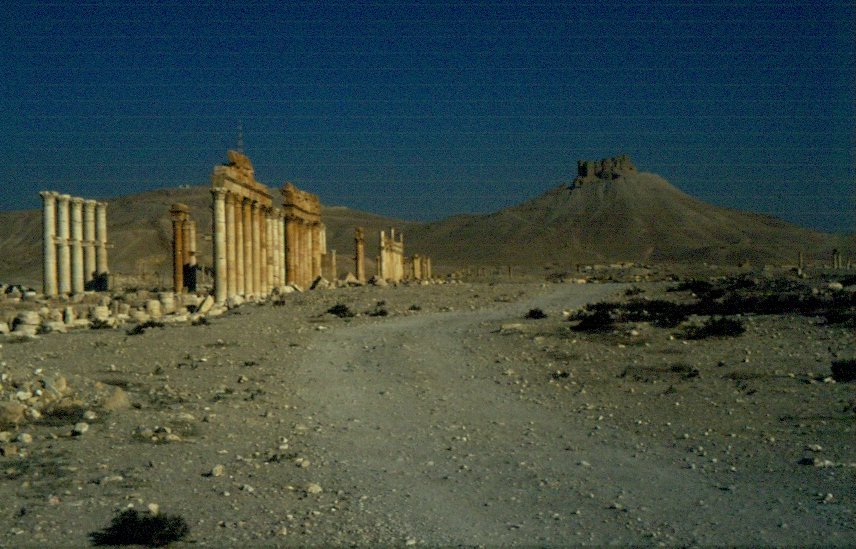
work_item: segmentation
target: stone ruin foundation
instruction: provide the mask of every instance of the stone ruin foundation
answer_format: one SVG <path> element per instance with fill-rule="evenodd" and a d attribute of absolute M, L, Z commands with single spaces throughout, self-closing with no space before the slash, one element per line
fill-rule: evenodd
<path fill-rule="evenodd" d="M 50 191 L 44 191 L 39 193 L 43 201 L 43 293 L 49 297 L 80 294 L 87 290 L 104 291 L 109 290 L 109 271 L 107 257 L 107 231 L 106 202 L 99 202 Z"/>

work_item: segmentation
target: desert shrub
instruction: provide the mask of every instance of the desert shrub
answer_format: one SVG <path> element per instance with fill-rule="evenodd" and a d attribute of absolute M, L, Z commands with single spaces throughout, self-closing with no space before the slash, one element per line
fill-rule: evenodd
<path fill-rule="evenodd" d="M 162 322 L 151 320 L 144 322 L 137 325 L 133 328 L 127 331 L 127 335 L 139 335 L 145 333 L 146 329 L 151 328 L 162 328 L 165 326 Z"/>
<path fill-rule="evenodd" d="M 210 322 L 207 317 L 201 316 L 192 320 L 191 324 L 194 326 L 206 326 L 210 325 Z"/>
<path fill-rule="evenodd" d="M 620 306 L 619 311 L 621 316 L 620 320 L 628 322 L 650 322 L 654 325 L 659 327 L 672 328 L 678 325 L 686 319 L 688 314 L 686 306 L 668 301 L 662 300 L 634 300 Z"/>
<path fill-rule="evenodd" d="M 849 382 L 856 381 L 856 359 L 848 359 L 846 360 L 841 360 L 833 361 L 831 367 L 833 379 L 838 382 Z"/>
<path fill-rule="evenodd" d="M 668 290 L 676 292 L 681 291 L 689 291 L 699 296 L 708 294 L 714 289 L 714 285 L 711 282 L 703 280 L 693 279 L 691 280 L 683 281 Z"/>
<path fill-rule="evenodd" d="M 607 308 L 596 308 L 589 312 L 580 313 L 573 318 L 576 320 L 580 320 L 579 324 L 572 328 L 574 331 L 595 333 L 610 332 L 616 330 L 616 325 L 610 310 Z"/>
<path fill-rule="evenodd" d="M 712 337 L 735 337 L 745 333 L 745 328 L 744 324 L 741 320 L 724 317 L 712 317 L 705 322 L 702 326 L 695 326 L 687 328 L 686 335 L 686 339 L 704 339 Z"/>
<path fill-rule="evenodd" d="M 417 304 L 414 304 L 410 306 L 408 310 L 413 311 L 421 311 L 421 306 Z"/>
<path fill-rule="evenodd" d="M 355 316 L 355 313 L 345 304 L 338 303 L 326 311 L 327 313 L 332 314 L 340 318 L 350 318 Z"/>
<path fill-rule="evenodd" d="M 185 519 L 178 515 L 171 515 L 163 514 L 151 515 L 140 513 L 132 508 L 122 512 L 113 518 L 110 526 L 100 531 L 90 533 L 89 536 L 93 544 L 98 546 L 113 545 L 142 545 L 150 547 L 160 547 L 182 539 L 189 533 L 189 528 Z"/>
<path fill-rule="evenodd" d="M 389 313 L 387 309 L 383 307 L 377 307 L 373 310 L 368 312 L 368 315 L 374 317 L 384 317 L 389 315 Z"/>
<path fill-rule="evenodd" d="M 524 317 L 524 318 L 529 319 L 542 319 L 547 318 L 547 314 L 543 310 L 539 308 L 533 308 L 528 311 Z"/>
<path fill-rule="evenodd" d="M 633 286 L 624 291 L 624 295 L 630 297 L 639 295 L 645 292 L 644 291 L 641 287 Z"/>

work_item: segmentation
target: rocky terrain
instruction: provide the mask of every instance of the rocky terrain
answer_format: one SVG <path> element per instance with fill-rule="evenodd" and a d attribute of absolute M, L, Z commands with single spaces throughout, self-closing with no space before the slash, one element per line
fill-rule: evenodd
<path fill-rule="evenodd" d="M 180 517 L 189 531 L 173 546 L 534 544 L 799 545 L 848 546 L 856 535 L 856 396 L 853 383 L 833 375 L 832 363 L 854 359 L 854 281 L 842 276 L 795 277 L 756 271 L 729 280 L 706 272 L 714 287 L 664 274 L 645 281 L 638 272 L 587 274 L 587 284 L 500 281 L 346 288 L 290 294 L 174 322 L 144 320 L 132 299 L 70 304 L 77 314 L 105 306 L 112 321 L 58 333 L 6 336 L 0 349 L 0 499 L 0 546 L 83 546 L 102 539 L 118 513 L 132 508 L 147 517 Z M 729 336 L 703 333 L 716 306 L 720 312 L 736 303 L 752 311 L 724 316 L 745 331 Z M 589 303 L 618 302 L 605 318 Z M 794 296 L 793 306 L 775 299 L 776 295 Z M 33 310 L 24 299 L 14 308 Z M 136 296 L 144 306 L 153 296 Z"/>

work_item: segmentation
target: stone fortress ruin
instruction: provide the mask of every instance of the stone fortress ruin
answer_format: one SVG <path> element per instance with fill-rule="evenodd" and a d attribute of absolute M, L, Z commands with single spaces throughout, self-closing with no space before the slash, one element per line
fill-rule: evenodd
<path fill-rule="evenodd" d="M 637 173 L 637 169 L 628 155 L 621 155 L 616 157 L 605 158 L 597 161 L 587 160 L 579 160 L 577 163 L 577 175 L 573 182 L 574 187 L 600 180 L 613 180 L 626 175 Z"/>

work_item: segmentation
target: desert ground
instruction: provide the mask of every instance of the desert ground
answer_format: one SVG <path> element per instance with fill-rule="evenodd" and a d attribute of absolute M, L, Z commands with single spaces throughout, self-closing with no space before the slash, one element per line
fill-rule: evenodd
<path fill-rule="evenodd" d="M 825 322 L 823 318 L 793 313 L 738 315 L 746 333 L 730 337 L 687 338 L 686 326 L 701 325 L 706 319 L 693 317 L 670 329 L 645 321 L 621 322 L 607 330 L 575 331 L 576 317 L 587 303 L 636 299 L 692 300 L 690 292 L 669 292 L 674 282 L 568 284 L 537 281 L 476 281 L 445 284 L 330 289 L 284 295 L 279 303 L 245 304 L 197 325 L 178 323 L 133 332 L 133 324 L 1 341 L 3 401 L 54 391 L 56 399 L 37 414 L 0 427 L 0 545 L 10 547 L 89 546 L 123 509 L 183 518 L 189 531 L 174 547 L 345 545 L 573 545 L 584 544 L 851 546 L 856 536 L 856 399 L 854 383 L 834 382 L 831 361 L 854 358 L 853 325 Z M 816 281 L 817 292 L 828 292 L 825 281 Z"/>

